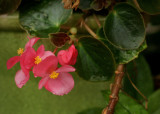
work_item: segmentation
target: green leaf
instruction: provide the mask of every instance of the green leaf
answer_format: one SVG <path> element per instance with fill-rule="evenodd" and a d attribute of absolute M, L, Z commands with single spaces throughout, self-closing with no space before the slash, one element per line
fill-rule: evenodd
<path fill-rule="evenodd" d="M 117 64 L 125 64 L 129 62 L 138 57 L 139 53 L 145 49 L 147 48 L 146 40 L 144 43 L 143 41 L 143 43 L 138 49 L 134 50 L 124 50 L 114 47 L 107 39 L 104 34 L 103 29 L 104 28 L 100 28 L 97 33 L 98 37 L 99 35 L 99 41 L 100 39 L 103 43 L 104 41 L 105 46 L 106 44 L 112 52 L 116 61 Z"/>
<path fill-rule="evenodd" d="M 136 101 L 122 93 L 119 93 L 119 100 L 115 108 L 115 110 L 114 114 L 148 114 L 148 113 L 144 108 L 144 107 L 136 102 Z M 107 98 L 107 106 L 109 102 L 109 98 L 110 92 L 109 90 L 104 90 L 106 91 L 102 91 L 103 97 L 104 95 L 105 101 Z"/>
<path fill-rule="evenodd" d="M 160 14 L 160 0 L 137 0 L 138 3 L 141 9 L 145 11 L 147 13 L 152 15 L 155 14 Z"/>
<path fill-rule="evenodd" d="M 141 14 L 132 6 L 126 3 L 120 3 L 115 6 L 113 10 L 106 18 L 104 25 L 104 32 L 109 42 L 115 46 L 121 49 L 129 50 L 134 49 L 138 49 L 143 42 L 144 42 L 145 36 L 145 32 L 144 23 Z"/>
<path fill-rule="evenodd" d="M 22 0 L 0 0 L 0 16 L 2 14 L 6 14 L 14 12 L 18 7 L 20 5 L 21 1 Z"/>
<path fill-rule="evenodd" d="M 152 94 L 149 98 L 148 106 L 148 110 L 150 114 L 160 114 L 160 89 L 158 90 Z"/>
<path fill-rule="evenodd" d="M 20 22 L 24 29 L 26 29 L 31 35 L 41 37 L 48 38 L 48 34 L 50 33 L 54 33 L 59 31 L 60 27 L 60 25 L 65 23 L 70 16 L 72 12 L 73 11 L 69 9 L 65 9 L 64 10 L 63 5 L 61 0 L 42 0 L 40 1 L 28 2 L 28 4 L 25 4 L 20 10 Z"/>
<path fill-rule="evenodd" d="M 77 48 L 78 50 L 78 56 L 76 66 L 76 70 L 80 77 L 81 77 L 86 80 L 93 81 L 104 81 L 108 80 L 114 75 L 115 67 L 115 62 L 113 56 L 111 52 L 108 48 L 108 47 L 103 44 L 103 43 L 96 39 L 89 37 L 84 37 L 79 40 Z"/>
<path fill-rule="evenodd" d="M 139 57 L 132 62 L 128 64 L 127 63 L 127 68 L 126 68 L 132 81 L 141 92 L 147 97 L 148 97 L 152 94 L 153 90 L 153 81 L 150 69 L 148 64 L 142 55 L 139 56 Z M 123 87 L 124 91 L 131 95 L 133 97 L 138 100 L 144 100 L 144 98 L 134 89 L 129 80 L 126 74 L 123 81 Z"/>

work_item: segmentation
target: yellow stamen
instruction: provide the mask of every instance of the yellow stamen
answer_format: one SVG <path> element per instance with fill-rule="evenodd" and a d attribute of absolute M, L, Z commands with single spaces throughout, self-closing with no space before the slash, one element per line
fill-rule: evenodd
<path fill-rule="evenodd" d="M 59 75 L 60 74 L 53 71 L 51 75 L 49 77 L 52 79 L 56 79 Z"/>
<path fill-rule="evenodd" d="M 23 53 L 23 48 L 19 48 L 17 51 L 18 55 L 22 55 Z"/>
<path fill-rule="evenodd" d="M 37 64 L 39 64 L 41 61 L 41 59 L 38 55 L 35 59 L 34 63 Z"/>

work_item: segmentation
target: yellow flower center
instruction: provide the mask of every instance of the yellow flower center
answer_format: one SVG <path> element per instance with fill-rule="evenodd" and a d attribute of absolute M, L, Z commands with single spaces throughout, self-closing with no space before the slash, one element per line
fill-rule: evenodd
<path fill-rule="evenodd" d="M 59 75 L 60 74 L 53 71 L 51 75 L 49 77 L 52 79 L 56 79 Z"/>
<path fill-rule="evenodd" d="M 19 48 L 17 51 L 18 55 L 22 55 L 23 53 L 23 48 Z"/>
<path fill-rule="evenodd" d="M 40 57 L 38 55 L 35 59 L 34 63 L 37 64 L 38 64 L 42 61 Z"/>

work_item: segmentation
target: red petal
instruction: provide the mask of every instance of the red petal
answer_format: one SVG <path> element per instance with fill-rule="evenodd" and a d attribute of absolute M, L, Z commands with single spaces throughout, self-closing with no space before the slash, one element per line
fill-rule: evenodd
<path fill-rule="evenodd" d="M 48 57 L 41 62 L 37 65 L 34 66 L 33 72 L 35 76 L 38 76 L 43 77 L 50 74 L 52 72 L 56 70 L 58 64 L 58 60 L 56 56 L 50 56 Z"/>
<path fill-rule="evenodd" d="M 39 87 L 38 88 L 40 89 L 45 85 L 49 78 L 50 77 L 46 76 L 42 78 L 39 83 Z"/>
<path fill-rule="evenodd" d="M 74 72 L 75 70 L 75 68 L 71 66 L 67 65 L 65 65 L 61 67 L 56 70 L 56 72 L 60 73 L 61 72 Z"/>
<path fill-rule="evenodd" d="M 15 56 L 11 58 L 7 61 L 7 69 L 9 69 L 13 67 L 16 63 L 20 61 L 20 56 Z"/>
<path fill-rule="evenodd" d="M 51 56 L 55 56 L 53 52 L 49 51 L 45 51 L 42 57 L 40 58 L 43 60 L 47 57 Z"/>
<path fill-rule="evenodd" d="M 46 89 L 56 95 L 62 95 L 67 94 L 71 91 L 74 86 L 74 81 L 72 76 L 70 75 L 72 74 L 66 73 L 60 73 L 58 77 L 59 78 L 53 79 L 50 78 L 47 82 L 45 86 Z"/>
<path fill-rule="evenodd" d="M 41 55 L 42 57 L 45 51 L 44 45 L 41 45 L 37 50 L 37 56 L 41 57 Z"/>
<path fill-rule="evenodd" d="M 18 88 L 22 88 L 22 86 L 26 84 L 26 83 L 29 79 L 30 77 L 28 73 L 28 75 L 24 75 L 26 74 L 21 70 L 17 71 L 15 78 L 15 81 Z"/>
<path fill-rule="evenodd" d="M 28 47 L 32 47 L 40 38 L 36 37 L 30 39 L 29 37 L 29 41 L 26 43 L 25 48 L 26 50 Z"/>
<path fill-rule="evenodd" d="M 28 48 L 22 55 L 20 59 L 20 62 L 21 68 L 26 75 L 28 74 L 31 69 L 34 65 L 35 57 L 36 57 L 36 53 L 34 49 L 32 48 Z"/>

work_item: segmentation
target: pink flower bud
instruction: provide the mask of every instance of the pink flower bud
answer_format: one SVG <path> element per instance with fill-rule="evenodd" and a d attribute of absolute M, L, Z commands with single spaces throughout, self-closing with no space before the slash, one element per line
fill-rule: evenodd
<path fill-rule="evenodd" d="M 78 54 L 78 52 L 74 45 L 71 45 L 68 50 L 63 50 L 59 51 L 58 56 L 59 63 L 62 65 L 74 65 L 76 62 Z"/>

